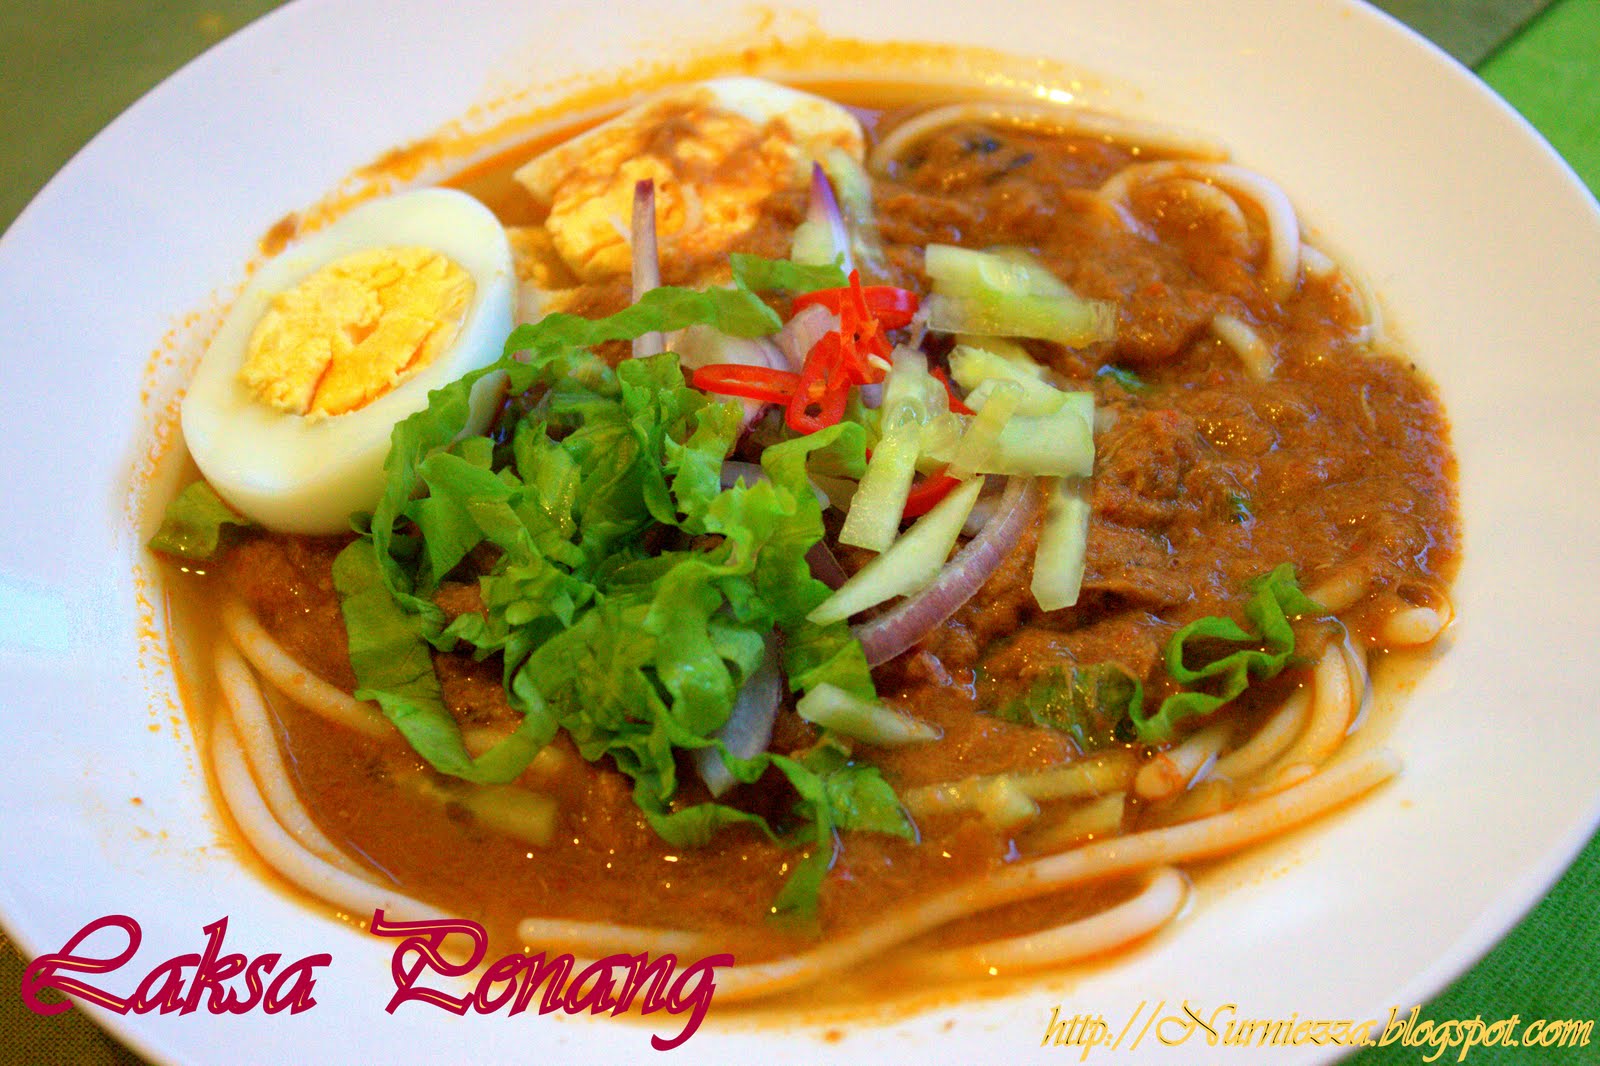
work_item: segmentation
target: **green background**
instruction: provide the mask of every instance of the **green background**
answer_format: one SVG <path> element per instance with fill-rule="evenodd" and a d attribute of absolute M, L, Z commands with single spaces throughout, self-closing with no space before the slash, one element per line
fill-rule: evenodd
<path fill-rule="evenodd" d="M 99 129 L 178 66 L 278 4 L 278 0 L 171 0 L 152 2 L 0 0 L 0 228 L 8 225 L 48 178 Z M 1382 5 L 1466 63 L 1533 123 L 1594 190 L 1600 190 L 1600 0 L 1382 0 Z M 1600 841 L 1597 836 L 1558 885 L 1499 946 L 1421 1012 L 1427 1018 L 1595 1018 L 1600 1014 Z M 137 1063 L 139 1059 L 99 1032 L 80 1011 L 44 1020 L 25 1010 L 17 993 L 23 963 L 0 934 L 0 1066 L 16 1063 Z M 1600 1062 L 1599 1034 L 1587 1048 L 1542 1052 L 1474 1051 L 1468 1062 Z M 1356 1055 L 1355 1066 L 1421 1061 L 1425 1049 L 1389 1049 Z"/>

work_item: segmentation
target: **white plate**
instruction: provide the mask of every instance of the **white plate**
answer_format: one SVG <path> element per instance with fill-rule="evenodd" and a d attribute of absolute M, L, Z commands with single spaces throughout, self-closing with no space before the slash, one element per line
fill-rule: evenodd
<path fill-rule="evenodd" d="M 165 624 L 143 572 L 127 500 L 154 419 L 272 221 L 319 198 L 359 165 L 521 85 L 690 55 L 692 42 L 804 36 L 807 26 L 860 38 L 979 43 L 1023 55 L 1044 52 L 1093 74 L 1078 89 L 1088 101 L 1213 132 L 1230 141 L 1240 159 L 1279 179 L 1317 230 L 1376 283 L 1421 363 L 1438 379 L 1456 431 L 1466 538 L 1453 647 L 1412 697 L 1388 741 L 1406 758 L 1405 777 L 1366 802 L 1281 846 L 1229 891 L 1209 890 L 1170 935 L 1103 970 L 1041 980 L 1019 994 L 848 1028 L 840 1043 L 821 1043 L 820 1025 L 771 1032 L 711 1023 L 686 1045 L 692 1058 L 779 1063 L 835 1058 L 885 1061 L 1058 1060 L 1065 1049 L 1038 1048 L 1052 1006 L 1120 1021 L 1142 1001 L 1239 1006 L 1240 1017 L 1369 1018 L 1422 1001 L 1475 959 L 1543 893 L 1594 827 L 1600 807 L 1596 564 L 1600 322 L 1600 212 L 1568 170 L 1516 116 L 1462 69 L 1371 10 L 1331 0 L 1278 4 L 1048 0 L 979 12 L 966 1 L 820 2 L 814 16 L 765 18 L 738 0 L 672 0 L 625 19 L 615 3 L 577 11 L 550 2 L 301 0 L 225 42 L 130 109 L 52 182 L 0 243 L 0 334 L 8 346 L 0 398 L 0 474 L 10 515 L 0 531 L 0 673 L 7 774 L 0 814 L 0 913 L 24 950 L 52 950 L 92 917 L 122 912 L 143 924 L 145 948 L 108 986 L 127 994 L 139 972 L 202 943 L 201 926 L 226 913 L 232 950 L 332 953 L 311 1009 L 297 1016 L 105 1018 L 147 1056 L 180 1061 L 506 1061 L 548 1055 L 627 1060 L 648 1053 L 645 1028 L 561 1019 L 461 1018 L 414 1004 L 388 1016 L 390 944 L 317 916 L 250 873 L 218 830 L 160 648 L 139 633 Z M 1160 1048 L 1151 1036 L 1138 1054 L 1103 1051 L 1121 1061 L 1192 1062 L 1197 1049 Z M 1327 1053 L 1308 1047 L 1273 1059 L 1306 1062 Z M 147 354 L 167 344 L 170 355 L 146 373 Z"/>

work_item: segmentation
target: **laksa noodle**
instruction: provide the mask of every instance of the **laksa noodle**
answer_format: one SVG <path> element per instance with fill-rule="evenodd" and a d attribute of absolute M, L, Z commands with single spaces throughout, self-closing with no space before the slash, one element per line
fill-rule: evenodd
<path fill-rule="evenodd" d="M 887 98 L 845 84 L 826 97 L 736 76 L 668 90 L 581 133 L 533 145 L 433 188 L 371 201 L 294 244 L 256 273 L 204 356 L 181 409 L 184 437 L 202 476 L 174 499 L 152 547 L 176 561 L 168 586 L 214 641 L 215 705 L 201 710 L 220 794 L 247 843 L 284 879 L 345 913 L 474 919 L 513 950 L 736 956 L 716 982 L 719 1004 L 853 982 L 888 959 L 927 981 L 1021 973 L 1109 952 L 1148 937 L 1183 907 L 1193 865 L 1285 833 L 1361 796 L 1398 772 L 1395 755 L 1346 740 L 1362 724 L 1374 657 L 1435 642 L 1449 624 L 1458 533 L 1447 425 L 1433 388 L 1391 346 L 1367 285 L 1309 241 L 1285 192 L 1204 136 L 1039 102 Z"/>

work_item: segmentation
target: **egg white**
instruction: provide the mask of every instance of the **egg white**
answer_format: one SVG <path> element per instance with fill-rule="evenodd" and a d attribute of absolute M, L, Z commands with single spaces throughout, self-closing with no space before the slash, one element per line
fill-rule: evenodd
<path fill-rule="evenodd" d="M 383 465 L 394 425 L 426 405 L 429 392 L 497 359 L 513 325 L 516 283 L 510 247 L 503 226 L 485 206 L 466 194 L 448 189 L 426 189 L 399 194 L 361 206 L 262 266 L 227 314 L 201 361 L 182 405 L 181 430 L 196 464 L 219 495 L 241 513 L 280 533 L 325 534 L 348 530 L 351 512 L 374 509 L 384 485 Z M 410 245 L 429 247 L 456 262 L 474 279 L 474 291 L 453 344 L 415 375 L 356 411 L 316 420 L 280 411 L 256 399 L 240 378 L 251 334 L 273 299 L 328 263 L 367 248 Z M 482 432 L 492 417 L 500 384 L 493 374 L 473 388 L 468 433 Z"/>
<path fill-rule="evenodd" d="M 658 237 L 663 257 L 715 258 L 729 249 L 758 220 L 762 200 L 786 189 L 804 189 L 810 180 L 811 162 L 838 148 L 860 161 L 864 154 L 864 133 L 854 114 L 833 101 L 768 80 L 751 77 L 725 77 L 667 89 L 591 129 L 540 154 L 517 169 L 513 178 L 550 211 L 543 224 L 555 251 L 579 277 L 593 282 L 628 271 L 632 238 L 626 226 L 637 180 L 650 179 L 656 183 Z M 756 147 L 761 164 L 733 173 L 701 180 L 708 165 L 726 160 L 732 152 Z M 670 147 L 658 135 L 668 117 L 673 123 Z M 696 283 L 726 279 L 696 278 Z"/>

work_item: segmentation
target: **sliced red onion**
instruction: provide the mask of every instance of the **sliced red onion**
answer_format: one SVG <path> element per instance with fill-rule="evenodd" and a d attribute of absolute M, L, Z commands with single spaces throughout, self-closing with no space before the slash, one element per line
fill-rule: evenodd
<path fill-rule="evenodd" d="M 847 276 L 855 268 L 849 232 L 838 202 L 833 186 L 820 162 L 814 162 L 806 222 L 828 232 L 834 252 L 843 256 L 842 268 Z"/>
<path fill-rule="evenodd" d="M 1009 480 L 991 521 L 946 564 L 932 584 L 878 617 L 852 628 L 871 666 L 889 661 L 923 639 L 974 597 L 1017 543 L 1038 510 L 1039 498 L 1032 478 L 1013 477 Z"/>
<path fill-rule="evenodd" d="M 757 463 L 729 459 L 724 461 L 721 474 L 721 485 L 723 489 L 731 488 L 742 479 L 746 485 L 752 485 L 759 481 L 766 480 L 767 475 L 763 468 Z"/>
<path fill-rule="evenodd" d="M 807 553 L 806 559 L 813 577 L 827 585 L 831 589 L 837 590 L 847 581 L 848 577 L 837 559 L 824 541 L 817 541 Z"/>
<path fill-rule="evenodd" d="M 686 368 L 695 369 L 708 365 L 734 363 L 788 370 L 786 358 L 770 337 L 740 338 L 723 333 L 708 325 L 696 323 L 679 332 L 673 348 Z"/>
<path fill-rule="evenodd" d="M 770 742 L 775 719 L 783 697 L 783 676 L 779 665 L 778 644 L 775 635 L 768 635 L 762 659 L 739 692 L 727 722 L 713 736 L 724 743 L 732 755 L 742 759 L 752 758 L 766 749 Z M 692 757 L 697 770 L 713 797 L 720 797 L 738 782 L 723 762 L 719 751 L 715 747 L 694 750 Z"/>
<path fill-rule="evenodd" d="M 660 286 L 661 278 L 656 225 L 655 193 L 653 180 L 648 179 L 636 182 L 632 218 L 632 296 L 635 303 L 646 293 Z M 664 336 L 658 330 L 641 335 L 633 341 L 633 357 L 638 358 L 653 356 L 665 350 Z"/>
<path fill-rule="evenodd" d="M 806 358 L 819 340 L 828 333 L 838 331 L 840 327 L 840 321 L 837 315 L 819 304 L 812 304 L 794 315 L 773 339 L 785 360 L 785 364 L 778 368 L 801 372 Z"/>

